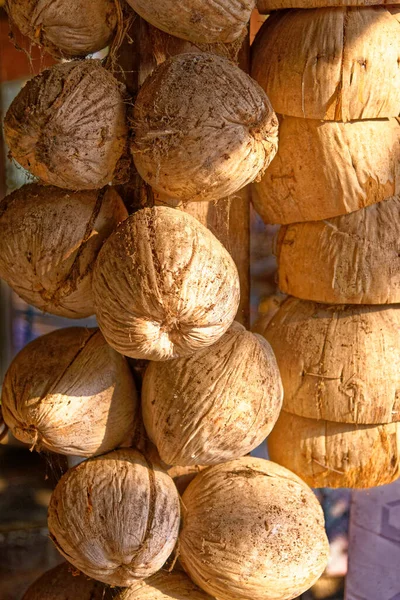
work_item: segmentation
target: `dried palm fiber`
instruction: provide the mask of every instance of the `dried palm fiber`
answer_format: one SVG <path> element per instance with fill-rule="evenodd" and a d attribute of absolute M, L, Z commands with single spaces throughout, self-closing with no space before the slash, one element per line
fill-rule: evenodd
<path fill-rule="evenodd" d="M 77 573 L 75 568 L 65 562 L 46 572 L 33 583 L 25 593 L 22 600 L 112 600 L 114 593 L 101 583 L 88 578 L 81 573 Z"/>
<path fill-rule="evenodd" d="M 306 221 L 321 220 L 349 213 L 399 194 L 400 190 L 400 125 L 397 119 L 387 119 L 347 122 L 330 122 L 291 117 L 284 117 L 280 126 L 280 140 L 278 153 L 260 182 L 254 185 L 253 201 L 255 208 L 265 222 L 285 224 Z"/>
<path fill-rule="evenodd" d="M 61 478 L 52 495 L 49 508 L 48 523 L 51 536 L 59 551 L 71 563 L 88 576 L 108 584 L 125 587 L 151 576 L 160 569 L 171 553 L 177 541 L 180 519 L 179 496 L 172 479 L 159 467 L 138 451 L 130 449 L 121 449 L 86 461 L 70 470 Z"/>
<path fill-rule="evenodd" d="M 118 0 L 6 0 L 5 7 L 11 21 L 33 42 L 41 46 L 48 52 L 58 58 L 70 58 L 88 55 L 105 48 L 112 38 L 118 22 Z"/>
<path fill-rule="evenodd" d="M 283 304 L 264 330 L 260 331 L 270 343 L 274 351 L 282 377 L 284 392 L 284 411 L 304 417 L 345 423 L 376 424 L 400 421 L 400 305 L 377 306 L 361 305 L 338 305 L 320 304 L 289 297 Z"/>
<path fill-rule="evenodd" d="M 391 7 L 373 7 L 367 8 L 321 8 L 310 10 L 279 11 L 268 18 L 258 34 L 253 48 L 252 75 L 267 93 L 275 110 L 284 115 L 314 119 L 342 121 L 396 117 L 400 114 L 400 24 L 391 13 Z"/>
<path fill-rule="evenodd" d="M 29 81 L 13 101 L 5 117 L 4 128 L 6 141 L 10 149 L 10 156 L 45 183 L 73 190 L 100 189 L 112 180 L 119 160 L 126 146 L 127 132 L 124 89 L 110 73 L 102 67 L 100 61 L 86 60 L 68 62 L 56 65 L 44 71 Z"/>
<path fill-rule="evenodd" d="M 391 483 L 399 477 L 400 423 L 372 425 L 358 425 L 305 418 L 282 411 L 277 424 L 268 438 L 268 448 L 271 459 L 291 470 L 312 487 L 331 487 L 368 488 Z"/>
<path fill-rule="evenodd" d="M 353 6 L 368 7 L 372 5 L 381 5 L 386 4 L 386 0 L 256 0 L 258 11 L 262 14 L 267 14 L 271 11 L 276 10 L 297 8 L 306 9 L 323 7 L 346 6 Z M 400 3 L 400 0 L 390 0 L 390 5 L 395 5 Z"/>
<path fill-rule="evenodd" d="M 222 0 L 218 2 L 211 0 L 190 0 L 184 3 L 178 3 L 174 0 L 131 0 L 127 0 L 129 5 L 143 18 L 154 26 L 171 35 L 197 43 L 228 43 L 233 42 L 242 36 L 246 31 L 252 11 L 255 7 L 255 0 Z"/>
<path fill-rule="evenodd" d="M 14 359 L 5 376 L 2 391 L 2 412 L 5 421 L 16 438 L 39 449 L 45 449 L 59 453 L 86 457 L 110 451 L 122 443 L 131 441 L 140 425 L 138 414 L 138 398 L 133 378 L 125 358 L 108 346 L 99 330 L 78 327 L 57 330 L 36 339 L 23 348 Z"/>
<path fill-rule="evenodd" d="M 102 244 L 116 227 L 128 214 L 120 197 L 114 188 L 108 187 L 98 191 L 85 191 L 75 192 L 51 186 L 47 187 L 36 184 L 29 184 L 12 193 L 0 202 L 0 276 L 28 303 L 46 312 L 69 318 L 82 318 L 94 314 L 94 304 L 91 287 L 93 266 Z"/>
<path fill-rule="evenodd" d="M 169 207 L 156 207 L 139 211 L 124 221 L 108 239 L 99 254 L 95 267 L 93 282 L 97 318 L 101 329 L 109 344 L 121 353 L 134 358 L 146 358 L 152 360 L 166 360 L 190 355 L 199 350 L 216 342 L 233 322 L 239 303 L 239 278 L 233 259 L 212 233 L 191 216 Z"/>
<path fill-rule="evenodd" d="M 131 147 L 135 164 L 141 176 L 158 192 L 179 200 L 216 200 L 233 194 L 262 174 L 276 153 L 278 141 L 278 121 L 269 101 L 261 87 L 238 67 L 226 59 L 209 53 L 188 53 L 178 55 L 161 64 L 145 82 L 140 91 L 135 104 L 133 125 L 134 137 Z"/>
<path fill-rule="evenodd" d="M 400 197 L 397 196 L 344 216 L 322 221 L 294 224 L 282 227 L 279 234 L 277 245 L 277 252 L 279 264 L 279 287 L 284 292 L 300 298 L 328 303 L 375 304 L 400 303 Z"/>
<path fill-rule="evenodd" d="M 179 540 L 180 560 L 191 578 L 208 593 L 222 600 L 285 600 L 296 597 L 310 587 L 322 573 L 328 560 L 328 542 L 326 537 L 322 510 L 312 491 L 294 474 L 271 462 L 251 457 L 241 459 L 208 468 L 200 473 L 190 484 L 183 495 L 183 524 Z"/>
<path fill-rule="evenodd" d="M 212 346 L 199 351 L 191 357 L 178 359 L 168 362 L 153 362 L 147 367 L 142 390 L 142 412 L 146 431 L 157 448 L 161 458 L 166 464 L 184 466 L 217 464 L 246 455 L 259 445 L 270 432 L 277 419 L 282 406 L 283 391 L 281 379 L 274 355 L 270 346 L 262 336 L 253 334 L 235 321 L 227 332 Z"/>
<path fill-rule="evenodd" d="M 170 599 L 177 600 L 213 600 L 209 595 L 204 592 L 194 584 L 184 572 L 178 571 L 169 572 L 166 570 L 162 570 L 146 580 L 135 584 L 116 593 L 114 600 L 166 600 Z"/>

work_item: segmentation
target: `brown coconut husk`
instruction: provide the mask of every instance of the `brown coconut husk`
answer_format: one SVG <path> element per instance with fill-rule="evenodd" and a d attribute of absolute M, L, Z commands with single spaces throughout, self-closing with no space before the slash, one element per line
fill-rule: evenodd
<path fill-rule="evenodd" d="M 368 7 L 372 5 L 379 5 L 386 4 L 386 0 L 257 0 L 257 9 L 262 14 L 269 14 L 272 10 L 290 9 L 297 8 L 306 9 L 319 8 L 317 7 L 353 6 Z M 395 5 L 400 3 L 399 0 L 390 0 L 390 4 Z"/>
<path fill-rule="evenodd" d="M 400 303 L 400 197 L 397 196 L 344 216 L 322 221 L 310 222 L 289 225 L 281 228 L 278 239 L 277 250 L 279 265 L 279 286 L 282 291 L 299 298 L 334 304 L 381 304 Z"/>
<path fill-rule="evenodd" d="M 258 34 L 252 49 L 252 75 L 267 93 L 275 110 L 284 115 L 313 119 L 344 121 L 396 117 L 400 114 L 400 71 L 398 63 L 400 52 L 400 24 L 392 14 L 390 7 L 372 7 L 279 11 L 268 18 Z"/>
<path fill-rule="evenodd" d="M 399 460 L 400 438 L 400 423 L 372 425 L 358 425 L 305 418 L 282 411 L 277 423 L 268 439 L 268 448 L 271 459 L 291 470 L 312 487 L 332 487 L 366 488 L 389 484 L 396 480 L 400 475 Z"/>
<path fill-rule="evenodd" d="M 284 410 L 304 417 L 345 423 L 376 424 L 400 421 L 400 305 L 378 306 L 360 305 L 328 305 L 305 301 L 290 297 L 282 305 L 262 333 L 270 343 L 274 351 L 282 378 L 284 390 Z"/>
<path fill-rule="evenodd" d="M 194 584 L 184 572 L 178 571 L 169 572 L 166 570 L 162 570 L 146 580 L 132 585 L 128 588 L 118 591 L 113 600 L 210 600 L 214 600 Z"/>

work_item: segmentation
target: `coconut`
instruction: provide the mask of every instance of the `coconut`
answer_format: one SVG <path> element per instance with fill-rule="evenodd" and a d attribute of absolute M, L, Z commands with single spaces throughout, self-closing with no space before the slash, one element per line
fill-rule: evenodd
<path fill-rule="evenodd" d="M 134 584 L 128 588 L 121 590 L 115 595 L 114 600 L 166 600 L 170 599 L 179 600 L 213 600 L 210 596 L 197 587 L 187 576 L 184 572 L 176 571 L 171 572 L 165 571 L 161 571 L 145 581 Z"/>
<path fill-rule="evenodd" d="M 90 459 L 69 470 L 61 479 L 53 492 L 49 506 L 48 523 L 51 536 L 61 554 L 83 573 L 105 583 L 124 587 L 151 576 L 160 569 L 171 553 L 177 541 L 180 519 L 179 496 L 172 479 L 157 465 L 137 451 L 130 449 L 121 449 L 102 456 Z"/>
<path fill-rule="evenodd" d="M 271 11 L 276 10 L 292 8 L 310 8 L 323 7 L 346 6 L 360 6 L 364 7 L 372 5 L 377 5 L 386 4 L 386 0 L 257 0 L 257 9 L 262 14 L 267 14 Z M 392 5 L 399 4 L 400 0 L 390 0 Z"/>
<path fill-rule="evenodd" d="M 282 404 L 282 384 L 274 355 L 270 346 L 261 336 L 250 333 L 237 322 L 212 346 L 199 351 L 193 356 L 166 362 L 150 363 L 145 374 L 142 393 L 142 412 L 146 431 L 158 450 L 161 458 L 166 464 L 183 466 L 217 464 L 243 456 L 258 446 L 270 432 L 278 417 Z"/>
<path fill-rule="evenodd" d="M 255 208 L 265 222 L 284 224 L 305 221 L 321 220 L 349 213 L 400 193 L 400 123 L 395 119 L 388 119 L 348 122 L 324 122 L 293 117 L 283 118 L 280 128 L 280 142 L 278 154 L 260 182 L 254 185 L 253 201 Z"/>
<path fill-rule="evenodd" d="M 12 103 L 5 117 L 4 128 L 6 141 L 10 149 L 10 156 L 44 183 L 75 190 L 101 188 L 112 180 L 118 162 L 126 146 L 127 130 L 124 99 L 124 89 L 109 72 L 102 67 L 100 61 L 88 60 L 62 63 L 45 70 L 27 83 Z"/>
<path fill-rule="evenodd" d="M 67 563 L 63 563 L 46 572 L 33 583 L 25 593 L 22 600 L 110 600 L 115 596 L 101 583 L 88 578 L 75 570 Z"/>
<path fill-rule="evenodd" d="M 285 115 L 314 119 L 345 121 L 360 119 L 372 119 L 398 116 L 400 112 L 400 72 L 398 60 L 400 53 L 400 25 L 387 7 L 373 7 L 279 11 L 268 18 L 258 34 L 253 50 L 252 75 L 267 93 L 276 111 Z M 385 56 L 384 65 L 381 56 Z"/>
<path fill-rule="evenodd" d="M 388 484 L 396 480 L 399 476 L 400 425 L 396 423 L 373 425 L 357 425 L 304 418 L 282 411 L 276 426 L 268 438 L 268 447 L 271 458 L 294 472 L 312 487 L 333 487 L 365 488 Z"/>
<path fill-rule="evenodd" d="M 357 305 L 328 305 L 288 298 L 267 326 L 263 333 L 273 348 L 281 374 L 284 388 L 284 409 L 290 413 L 309 418 L 347 423 L 376 424 L 400 421 L 400 305 L 379 306 Z"/>
<path fill-rule="evenodd" d="M 97 318 L 101 329 L 109 344 L 121 353 L 134 358 L 144 358 L 152 360 L 165 360 L 189 355 L 216 342 L 233 322 L 239 303 L 239 280 L 237 270 L 232 258 L 212 233 L 191 216 L 169 207 L 156 207 L 139 211 L 124 221 L 108 239 L 99 253 L 94 272 L 93 283 Z"/>
<path fill-rule="evenodd" d="M 83 191 L 74 193 L 54 187 L 44 187 L 34 183 L 22 187 L 0 202 L 0 276 L 28 303 L 46 312 L 69 318 L 81 318 L 94 314 L 94 304 L 91 287 L 94 262 L 103 243 L 120 221 L 124 220 L 128 214 L 118 193 L 112 188 L 106 188 L 100 191 Z"/>
<path fill-rule="evenodd" d="M 181 496 L 195 476 L 207 467 L 199 465 L 192 465 L 183 467 L 179 466 L 174 466 L 168 469 L 168 473 L 173 479 L 178 491 Z"/>
<path fill-rule="evenodd" d="M 6 0 L 5 6 L 11 20 L 31 41 L 44 47 L 46 51 L 56 57 L 70 58 L 87 55 L 103 49 L 110 41 L 116 28 L 118 17 L 117 6 L 115 0 L 58 0 L 49 2 L 48 0 Z"/>
<path fill-rule="evenodd" d="M 56 330 L 33 341 L 23 348 L 10 365 L 5 377 L 2 390 L 2 413 L 5 421 L 16 438 L 37 448 L 50 450 L 61 454 L 74 455 L 86 457 L 110 451 L 134 435 L 139 426 L 137 414 L 138 410 L 138 399 L 132 375 L 125 359 L 108 346 L 98 329 L 76 328 Z"/>
<path fill-rule="evenodd" d="M 142 177 L 158 192 L 179 200 L 216 200 L 233 194 L 262 174 L 276 153 L 278 140 L 278 122 L 268 99 L 261 87 L 239 68 L 225 58 L 207 53 L 187 53 L 173 57 L 159 66 L 143 85 L 136 100 L 133 127 L 135 136 L 131 147 L 136 167 Z"/>
<path fill-rule="evenodd" d="M 398 196 L 347 215 L 322 221 L 294 224 L 282 227 L 278 238 L 279 276 L 279 286 L 282 291 L 300 298 L 335 304 L 346 303 L 384 304 L 389 303 L 400 303 L 400 197 Z"/>
<path fill-rule="evenodd" d="M 191 0 L 182 5 L 173 0 L 136 0 L 127 0 L 129 5 L 143 18 L 154 26 L 171 35 L 196 43 L 228 43 L 233 42 L 245 34 L 252 12 L 255 7 L 255 0 L 222 0 L 218 2 L 211 0 Z"/>
<path fill-rule="evenodd" d="M 309 588 L 321 575 L 327 563 L 329 548 L 325 530 L 322 510 L 314 494 L 301 480 L 288 470 L 266 460 L 249 457 L 240 459 L 206 469 L 193 480 L 183 495 L 183 522 L 179 546 L 182 564 L 194 582 L 207 592 L 221 600 L 285 600 L 296 597 Z"/>

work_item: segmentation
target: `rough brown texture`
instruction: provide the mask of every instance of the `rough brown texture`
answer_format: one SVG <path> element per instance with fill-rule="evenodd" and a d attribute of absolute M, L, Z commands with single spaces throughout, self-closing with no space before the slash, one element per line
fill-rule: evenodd
<path fill-rule="evenodd" d="M 217 2 L 213 0 L 190 0 L 184 3 L 180 3 L 175 0 L 127 0 L 130 5 L 141 17 L 159 29 L 173 36 L 194 42 L 203 43 L 228 43 L 234 41 L 244 34 L 252 12 L 255 6 L 255 0 L 221 0 Z"/>
<path fill-rule="evenodd" d="M 268 447 L 271 458 L 280 464 L 293 471 L 312 487 L 332 487 L 367 488 L 391 483 L 399 477 L 400 424 L 396 423 L 380 425 L 357 425 L 304 418 L 282 411 L 277 424 L 268 439 Z"/>
<path fill-rule="evenodd" d="M 184 213 L 168 207 L 157 207 L 142 210 L 125 220 L 107 240 L 99 254 L 95 268 L 93 282 L 97 319 L 104 335 L 112 347 L 128 356 L 153 360 L 166 360 L 189 355 L 216 342 L 233 322 L 239 303 L 239 282 L 236 267 L 229 254 L 212 234 L 194 218 Z"/>
<path fill-rule="evenodd" d="M 182 495 L 190 483 L 195 477 L 199 473 L 207 467 L 199 465 L 192 465 L 183 467 L 179 466 L 175 466 L 168 469 L 168 474 L 172 477 L 180 495 Z"/>
<path fill-rule="evenodd" d="M 128 364 L 124 358 L 108 346 L 98 329 L 68 328 L 56 330 L 31 342 L 20 351 L 11 364 L 5 376 L 2 391 L 2 410 L 4 419 L 17 439 L 34 446 L 59 453 L 86 457 L 107 452 L 133 437 L 138 425 L 138 401 L 135 385 Z"/>
<path fill-rule="evenodd" d="M 63 563 L 46 572 L 38 579 L 33 583 L 25 593 L 22 600 L 111 600 L 114 596 L 102 583 L 89 579 L 85 575 L 76 572 L 74 568 L 67 563 Z"/>
<path fill-rule="evenodd" d="M 332 7 L 337 6 L 356 6 L 367 7 L 373 5 L 379 5 L 386 4 L 388 0 L 257 0 L 257 5 L 258 11 L 262 14 L 268 14 L 270 11 L 283 9 L 302 8 Z M 395 5 L 400 3 L 400 0 L 390 0 L 390 4 Z"/>
<path fill-rule="evenodd" d="M 31 41 L 42 46 L 51 54 L 56 57 L 70 58 L 87 55 L 103 49 L 111 39 L 117 24 L 117 10 L 115 0 L 6 0 L 5 6 L 11 20 Z"/>
<path fill-rule="evenodd" d="M 281 114 L 303 118 L 342 121 L 395 117 L 400 114 L 400 24 L 390 12 L 390 7 L 347 8 L 323 8 L 311 10 L 301 10 L 279 11 L 268 18 L 257 36 L 253 49 L 252 75 L 267 93 L 275 110 Z"/>
<path fill-rule="evenodd" d="M 142 86 L 135 104 L 133 128 L 135 135 L 131 148 L 136 166 L 140 174 L 156 191 L 180 200 L 215 200 L 233 194 L 262 174 L 276 153 L 278 141 L 278 121 L 269 101 L 261 87 L 239 68 L 225 58 L 207 53 L 188 53 L 173 57 L 158 67 Z"/>
<path fill-rule="evenodd" d="M 150 363 L 145 374 L 142 393 L 142 414 L 147 433 L 157 448 L 161 458 L 166 464 L 183 466 L 216 464 L 244 456 L 259 445 L 270 432 L 278 417 L 282 405 L 283 391 L 278 368 L 271 347 L 261 336 L 250 333 L 236 321 L 227 332 L 213 346 L 197 352 L 194 356 L 161 363 Z"/>
<path fill-rule="evenodd" d="M 82 572 L 109 585 L 127 586 L 152 575 L 160 569 L 171 553 L 177 540 L 180 518 L 179 496 L 172 479 L 161 469 L 140 453 L 131 449 L 113 451 L 103 456 L 87 460 L 66 473 L 59 482 L 52 495 L 49 508 L 48 523 L 51 536 L 61 554 Z"/>
<path fill-rule="evenodd" d="M 46 187 L 31 183 L 19 189 L 0 202 L 0 276 L 28 303 L 46 312 L 69 318 L 82 318 L 94 314 L 94 304 L 91 287 L 94 262 L 103 243 L 120 222 L 126 218 L 128 214 L 118 193 L 112 188 L 95 191 L 72 192 L 51 186 Z"/>
<path fill-rule="evenodd" d="M 176 571 L 170 573 L 167 571 L 161 571 L 145 581 L 134 584 L 128 588 L 123 590 L 116 594 L 114 600 L 166 600 L 170 599 L 177 600 L 213 600 L 210 596 L 197 587 L 184 572 Z"/>
<path fill-rule="evenodd" d="M 86 60 L 62 63 L 44 71 L 26 84 L 12 103 L 6 115 L 4 126 L 6 141 L 10 149 L 10 156 L 45 183 L 75 190 L 101 188 L 112 180 L 117 164 L 126 146 L 127 129 L 123 87 L 101 65 L 100 61 Z"/>
<path fill-rule="evenodd" d="M 377 424 L 400 421 L 400 305 L 390 305 L 385 307 L 362 305 L 326 305 L 288 297 L 262 333 L 273 347 L 281 374 L 284 388 L 284 410 L 305 417 L 347 423 Z"/>
<path fill-rule="evenodd" d="M 248 457 L 206 469 L 192 481 L 183 496 L 183 525 L 180 537 L 180 560 L 191 578 L 206 591 L 221 600 L 285 600 L 296 597 L 310 587 L 319 577 L 325 568 L 328 557 L 328 542 L 326 537 L 322 510 L 312 491 L 296 476 L 282 467 L 262 459 Z"/>
<path fill-rule="evenodd" d="M 370 304 L 400 303 L 400 197 L 398 196 L 347 215 L 322 221 L 301 223 L 282 227 L 278 239 L 277 250 L 279 265 L 279 287 L 284 292 L 300 298 L 335 304 L 345 303 Z"/>
<path fill-rule="evenodd" d="M 293 117 L 287 117 L 282 119 L 278 153 L 260 182 L 254 185 L 253 201 L 255 208 L 265 222 L 286 224 L 302 221 L 320 220 L 349 213 L 400 193 L 400 125 L 397 119 L 388 119 L 348 122 L 324 122 Z"/>

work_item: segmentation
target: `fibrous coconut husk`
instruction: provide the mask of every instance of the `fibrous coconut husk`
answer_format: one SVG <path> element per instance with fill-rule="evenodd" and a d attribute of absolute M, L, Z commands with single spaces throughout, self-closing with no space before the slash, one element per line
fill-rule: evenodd
<path fill-rule="evenodd" d="M 98 191 L 73 192 L 51 186 L 46 187 L 30 183 L 6 197 L 0 204 L 0 276 L 28 303 L 46 312 L 69 318 L 82 318 L 94 314 L 94 304 L 91 287 L 93 266 L 102 244 L 116 227 L 128 214 L 122 201 L 115 189 L 108 187 Z"/>
<path fill-rule="evenodd" d="M 126 146 L 127 132 L 124 89 L 109 72 L 102 67 L 100 61 L 87 60 L 61 63 L 45 70 L 27 83 L 12 103 L 6 115 L 4 125 L 5 138 L 10 150 L 10 156 L 44 183 L 73 190 L 98 189 L 112 181 L 118 162 Z"/>
<path fill-rule="evenodd" d="M 400 72 L 398 60 L 400 55 L 400 24 L 392 14 L 390 7 L 324 8 L 310 10 L 279 11 L 268 18 L 259 33 L 253 46 L 252 75 L 267 93 L 275 110 L 281 114 L 303 118 L 342 121 L 396 117 L 400 114 Z"/>
<path fill-rule="evenodd" d="M 305 418 L 282 411 L 277 423 L 268 439 L 268 450 L 272 459 L 294 472 L 312 487 L 331 487 L 368 488 L 391 483 L 399 477 L 400 473 L 399 465 L 400 431 L 399 423 L 372 425 L 358 425 Z"/>
<path fill-rule="evenodd" d="M 32 42 L 41 46 L 48 52 L 58 58 L 70 58 L 84 56 L 102 50 L 111 40 L 117 25 L 118 19 L 117 0 L 6 0 L 5 7 L 11 20 Z"/>
<path fill-rule="evenodd" d="M 222 600 L 283 600 L 296 597 L 305 591 L 319 578 L 327 563 L 329 548 L 325 532 L 322 509 L 312 491 L 294 474 L 271 462 L 250 457 L 240 459 L 206 469 L 193 480 L 183 495 L 183 522 L 179 545 L 181 562 L 191 578 L 208 593 Z"/>
<path fill-rule="evenodd" d="M 125 589 L 120 591 L 115 595 L 114 600 L 166 600 L 170 599 L 177 600 L 213 600 L 210 596 L 197 587 L 184 572 L 178 571 L 169 572 L 164 569 L 143 582 L 139 582 Z"/>
<path fill-rule="evenodd" d="M 271 11 L 276 10 L 297 8 L 306 9 L 322 7 L 349 6 L 353 6 L 368 7 L 372 5 L 379 5 L 386 4 L 386 0 L 257 0 L 257 9 L 262 14 L 267 14 Z M 400 3 L 399 0 L 390 0 L 390 5 L 395 5 Z"/>
<path fill-rule="evenodd" d="M 5 377 L 2 389 L 2 412 L 5 421 L 16 438 L 39 449 L 44 449 L 63 454 L 86 457 L 110 451 L 124 442 L 132 441 L 140 426 L 137 394 L 133 378 L 125 358 L 109 347 L 98 329 L 76 328 L 58 329 L 36 339 L 23 348 L 10 365 Z"/>
<path fill-rule="evenodd" d="M 142 392 L 142 406 L 143 418 L 147 433 L 157 448 L 161 458 L 166 464 L 186 466 L 199 464 L 205 465 L 222 463 L 248 454 L 264 440 L 277 420 L 282 405 L 283 391 L 279 372 L 272 349 L 265 339 L 248 331 L 236 321 L 227 332 L 211 347 L 201 350 L 191 357 L 165 362 L 153 362 L 147 367 Z"/>
<path fill-rule="evenodd" d="M 52 495 L 49 508 L 48 523 L 51 536 L 59 551 L 71 563 L 88 576 L 111 585 L 126 587 L 157 572 L 169 557 L 177 541 L 180 519 L 179 495 L 171 478 L 160 468 L 139 452 L 131 449 L 121 449 L 102 456 L 90 459 L 71 469 L 62 477 Z"/>
<path fill-rule="evenodd" d="M 254 185 L 253 203 L 256 210 L 266 223 L 277 223 L 284 224 L 325 219 L 346 214 L 391 197 L 400 193 L 400 125 L 397 119 L 387 119 L 347 122 L 326 122 L 293 117 L 284 117 L 280 126 L 280 139 L 278 153 L 260 182 Z"/>
<path fill-rule="evenodd" d="M 278 141 L 278 121 L 269 101 L 261 87 L 238 67 L 226 59 L 209 53 L 188 53 L 176 56 L 163 62 L 145 82 L 140 91 L 135 104 L 133 127 L 135 136 L 131 146 L 135 164 L 141 176 L 158 192 L 179 200 L 216 200 L 231 195 L 261 175 L 276 153 Z"/>
<path fill-rule="evenodd" d="M 101 329 L 109 344 L 121 353 L 134 358 L 144 358 L 152 360 L 166 360 L 190 355 L 199 350 L 216 342 L 233 322 L 239 303 L 239 278 L 233 259 L 212 233 L 191 216 L 180 211 L 167 207 L 156 207 L 139 211 L 124 221 L 108 239 L 99 254 L 95 267 L 93 282 L 97 318 Z"/>
<path fill-rule="evenodd" d="M 281 228 L 278 239 L 277 250 L 279 265 L 279 287 L 284 292 L 300 298 L 329 303 L 375 304 L 400 303 L 400 197 L 397 196 L 344 216 L 322 221 L 310 222 L 289 225 Z"/>
<path fill-rule="evenodd" d="M 282 377 L 284 392 L 284 410 L 305 417 L 345 423 L 376 424 L 400 421 L 400 305 L 379 306 L 359 305 L 337 305 L 319 304 L 290 297 L 283 304 L 262 333 L 270 343 L 274 351 Z"/>
<path fill-rule="evenodd" d="M 184 3 L 178 3 L 174 0 L 127 0 L 129 5 L 143 18 L 154 26 L 171 35 L 197 43 L 230 43 L 241 37 L 246 29 L 252 12 L 255 7 L 255 0 L 221 0 L 217 2 L 210 0 L 190 0 Z"/>

